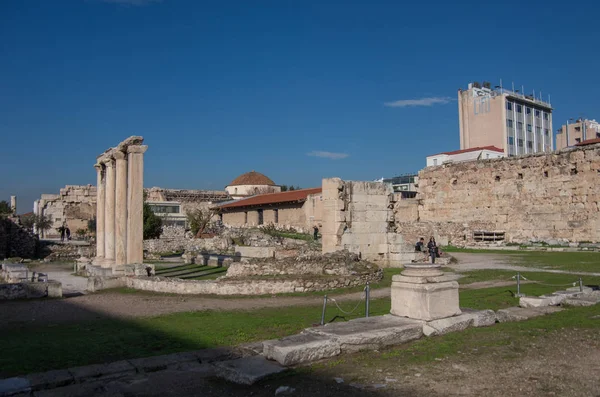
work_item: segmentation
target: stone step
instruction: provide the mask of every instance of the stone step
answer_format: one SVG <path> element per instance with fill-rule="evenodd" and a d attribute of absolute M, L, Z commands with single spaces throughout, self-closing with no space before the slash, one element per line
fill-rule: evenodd
<path fill-rule="evenodd" d="M 310 362 L 325 358 L 333 357 L 341 354 L 341 348 L 337 339 L 327 336 L 310 332 L 303 332 L 303 333 L 276 340 L 271 340 L 263 342 L 263 354 L 268 359 L 277 361 L 281 365 L 287 366 Z"/>
<path fill-rule="evenodd" d="M 337 341 L 343 353 L 371 349 L 379 349 L 388 346 L 397 345 L 418 339 L 423 335 L 423 321 L 388 315 L 381 316 L 355 319 L 347 322 L 326 324 L 325 326 L 306 330 L 306 332 L 325 336 Z"/>
<path fill-rule="evenodd" d="M 251 385 L 262 379 L 271 375 L 285 371 L 287 369 L 278 364 L 268 360 L 261 356 L 251 356 L 238 359 L 218 362 L 214 364 L 217 376 L 231 382 L 240 384 Z"/>
<path fill-rule="evenodd" d="M 423 335 L 430 336 L 442 335 L 447 333 L 465 330 L 466 328 L 473 327 L 481 327 L 494 325 L 496 321 L 496 313 L 491 310 L 482 310 L 462 309 L 462 314 L 455 316 L 440 319 L 427 322 L 423 327 Z"/>
<path fill-rule="evenodd" d="M 540 316 L 557 312 L 564 310 L 560 307 L 552 306 L 548 306 L 546 307 L 526 308 L 516 307 L 512 307 L 505 309 L 501 309 L 496 312 L 496 315 L 499 322 L 521 321 Z"/>

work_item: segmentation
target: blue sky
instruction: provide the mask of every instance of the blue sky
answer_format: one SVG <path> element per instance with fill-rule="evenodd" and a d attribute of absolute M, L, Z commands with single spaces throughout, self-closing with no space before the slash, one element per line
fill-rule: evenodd
<path fill-rule="evenodd" d="M 8 200 L 11 194 L 19 195 L 19 212 L 27 212 L 41 192 L 56 193 L 63 185 L 95 183 L 94 157 L 130 135 L 143 135 L 149 147 L 145 157 L 145 187 L 220 189 L 241 173 L 252 170 L 263 172 L 279 184 L 318 186 L 322 177 L 367 180 L 420 170 L 425 164 L 425 155 L 459 148 L 456 92 L 472 81 L 509 82 L 551 95 L 555 131 L 569 117 L 600 118 L 599 72 L 599 2 L 504 1 L 500 2 L 470 1 L 306 1 L 84 0 L 7 0 L 0 2 L 0 163 L 0 200 Z M 391 102 L 414 100 L 413 106 L 385 106 Z"/>

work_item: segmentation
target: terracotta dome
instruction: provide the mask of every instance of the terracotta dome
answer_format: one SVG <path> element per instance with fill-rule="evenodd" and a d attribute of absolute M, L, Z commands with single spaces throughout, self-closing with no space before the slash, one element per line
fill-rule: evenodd
<path fill-rule="evenodd" d="M 258 172 L 252 171 L 241 175 L 234 179 L 228 186 L 251 185 L 258 185 L 277 186 L 271 179 L 264 175 Z"/>

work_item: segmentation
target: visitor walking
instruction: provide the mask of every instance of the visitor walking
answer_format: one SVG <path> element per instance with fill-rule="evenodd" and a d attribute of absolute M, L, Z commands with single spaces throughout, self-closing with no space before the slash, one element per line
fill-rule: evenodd
<path fill-rule="evenodd" d="M 61 242 L 64 242 L 66 230 L 66 229 L 63 224 L 62 226 L 58 228 L 58 230 L 60 234 L 61 238 Z"/>
<path fill-rule="evenodd" d="M 319 229 L 317 225 L 314 225 L 313 228 L 313 235 L 315 242 L 318 239 L 318 235 Z"/>
<path fill-rule="evenodd" d="M 67 227 L 66 226 L 65 232 L 67 241 L 71 240 L 71 233 L 69 228 Z"/>
<path fill-rule="evenodd" d="M 431 257 L 431 263 L 435 263 L 435 259 L 437 255 L 437 247 L 435 239 L 432 235 L 431 237 L 428 244 L 427 245 L 428 250 Z"/>

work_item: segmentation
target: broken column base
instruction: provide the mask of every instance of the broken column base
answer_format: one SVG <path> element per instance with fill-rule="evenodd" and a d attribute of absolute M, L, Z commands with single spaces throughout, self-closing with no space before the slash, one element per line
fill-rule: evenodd
<path fill-rule="evenodd" d="M 459 306 L 458 284 L 454 275 L 447 275 L 442 272 L 439 265 L 429 264 L 407 264 L 404 271 L 399 275 L 393 276 L 391 290 L 391 315 L 406 317 L 413 319 L 429 321 L 453 316 L 461 314 Z"/>

